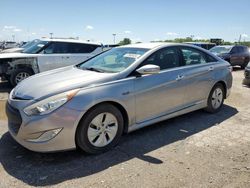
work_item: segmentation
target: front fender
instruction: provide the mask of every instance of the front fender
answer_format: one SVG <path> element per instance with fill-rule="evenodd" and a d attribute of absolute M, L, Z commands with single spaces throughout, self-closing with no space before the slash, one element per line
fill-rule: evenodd
<path fill-rule="evenodd" d="M 135 106 L 134 85 L 134 80 L 133 78 L 131 79 L 126 79 L 96 86 L 88 87 L 90 88 L 81 89 L 74 98 L 69 101 L 66 105 L 67 108 L 71 108 L 75 110 L 86 112 L 91 108 L 101 103 L 106 102 L 114 102 L 122 106 L 126 111 L 128 115 L 129 121 L 128 119 L 129 125 L 130 125 L 134 123 L 135 119 Z"/>

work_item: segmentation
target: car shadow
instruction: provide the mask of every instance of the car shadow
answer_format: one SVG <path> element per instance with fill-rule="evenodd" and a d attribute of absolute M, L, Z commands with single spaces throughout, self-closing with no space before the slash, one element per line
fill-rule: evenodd
<path fill-rule="evenodd" d="M 6 92 L 10 93 L 10 91 L 11 91 L 13 87 L 6 81 L 1 81 L 1 77 L 0 79 L 0 92 Z"/>
<path fill-rule="evenodd" d="M 233 69 L 233 71 L 236 71 L 234 72 L 239 71 L 243 71 L 245 69 L 243 69 L 239 66 L 234 66 Z"/>
<path fill-rule="evenodd" d="M 201 110 L 190 113 L 182 116 L 158 123 L 134 132 L 123 136 L 118 146 L 112 150 L 99 155 L 88 155 L 78 151 L 71 151 L 56 153 L 51 153 L 43 154 L 29 151 L 17 144 L 11 137 L 9 133 L 5 133 L 0 140 L 0 162 L 7 173 L 15 178 L 16 178 L 31 186 L 48 186 L 57 184 L 71 179 L 80 178 L 95 174 L 116 165 L 120 164 L 129 160 L 135 158 L 157 165 L 158 165 L 164 162 L 159 159 L 155 158 L 147 154 L 147 153 L 158 149 L 167 145 L 186 138 L 214 126 L 219 126 L 220 123 L 228 119 L 238 113 L 237 109 L 226 105 L 224 105 L 221 111 L 216 114 L 210 114 L 206 113 Z"/>

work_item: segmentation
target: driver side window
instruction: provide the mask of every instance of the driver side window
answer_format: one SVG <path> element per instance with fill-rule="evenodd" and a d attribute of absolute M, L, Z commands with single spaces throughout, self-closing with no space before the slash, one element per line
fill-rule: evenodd
<path fill-rule="evenodd" d="M 68 53 L 68 43 L 60 42 L 55 42 L 51 43 L 45 50 L 44 48 L 44 53 L 47 54 L 51 54 L 64 53 Z"/>
<path fill-rule="evenodd" d="M 202 64 L 206 64 L 207 62 L 205 55 L 201 52 L 193 48 L 187 47 L 181 47 L 181 50 L 184 61 L 184 65 L 186 66 L 193 65 Z"/>
<path fill-rule="evenodd" d="M 172 47 L 168 47 L 168 48 L 161 49 L 153 54 L 143 62 L 141 63 L 140 67 L 150 64 L 159 66 L 160 68 L 160 70 L 164 70 L 172 68 L 179 67 L 180 65 L 180 58 L 178 54 L 178 49 Z"/>

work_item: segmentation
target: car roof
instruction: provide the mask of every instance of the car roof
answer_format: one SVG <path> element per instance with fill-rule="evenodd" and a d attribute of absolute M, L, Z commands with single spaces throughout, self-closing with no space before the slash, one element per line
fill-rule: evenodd
<path fill-rule="evenodd" d="M 214 44 L 216 43 L 206 42 L 185 42 L 185 44 Z"/>
<path fill-rule="evenodd" d="M 82 40 L 72 39 L 64 39 L 56 38 L 52 39 L 48 38 L 43 38 L 38 40 L 45 41 L 49 41 L 58 42 L 62 42 L 77 43 L 89 44 L 98 45 L 102 45 L 101 43 L 93 42 L 86 41 Z"/>
<path fill-rule="evenodd" d="M 119 48 L 128 48 L 126 47 L 133 48 L 141 48 L 152 49 L 162 46 L 169 46 L 179 44 L 177 43 L 171 43 L 157 42 L 154 42 L 150 43 L 143 43 L 131 44 L 118 47 Z"/>
<path fill-rule="evenodd" d="M 235 46 L 236 45 L 219 45 L 214 47 L 230 47 L 231 48 Z"/>

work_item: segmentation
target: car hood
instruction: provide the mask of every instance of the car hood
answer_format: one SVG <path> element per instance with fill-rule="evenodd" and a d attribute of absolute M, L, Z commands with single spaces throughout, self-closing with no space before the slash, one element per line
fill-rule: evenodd
<path fill-rule="evenodd" d="M 7 49 L 0 52 L 2 53 L 13 53 L 22 52 L 24 48 L 10 48 L 12 49 Z"/>
<path fill-rule="evenodd" d="M 221 57 L 226 57 L 230 55 L 229 53 L 220 53 L 212 52 L 213 54 L 218 56 Z"/>
<path fill-rule="evenodd" d="M 0 54 L 0 59 L 13 58 L 23 58 L 32 57 L 36 57 L 40 54 L 34 54 L 20 53 L 4 53 Z"/>
<path fill-rule="evenodd" d="M 74 89 L 86 87 L 95 84 L 103 83 L 109 81 L 115 80 L 115 74 L 109 73 L 102 73 L 91 71 L 86 70 L 82 70 L 72 66 L 66 67 L 49 71 L 39 74 L 37 74 L 26 79 L 16 86 L 12 93 L 12 98 L 15 98 L 27 100 L 41 100 L 50 96 L 67 91 Z"/>

